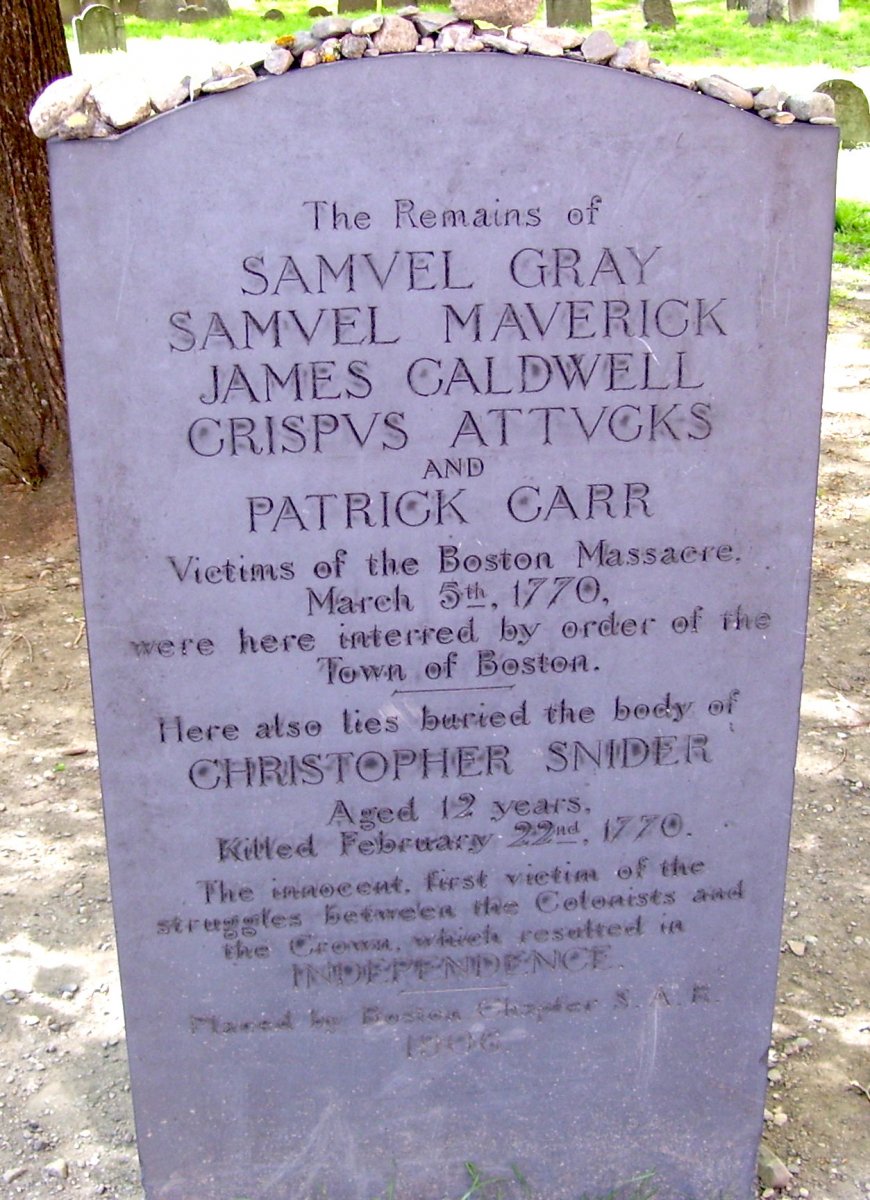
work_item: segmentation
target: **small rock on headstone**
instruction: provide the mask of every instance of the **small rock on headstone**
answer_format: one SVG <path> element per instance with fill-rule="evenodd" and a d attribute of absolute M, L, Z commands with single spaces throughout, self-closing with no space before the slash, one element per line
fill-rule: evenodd
<path fill-rule="evenodd" d="M 698 89 L 704 94 L 737 107 L 748 110 L 754 108 L 754 97 L 748 90 L 722 77 L 714 75 L 697 80 Z"/>
<path fill-rule="evenodd" d="M 413 18 L 415 26 L 420 34 L 425 36 L 436 34 L 445 26 L 453 21 L 454 17 L 451 15 L 439 13 L 421 13 Z"/>
<path fill-rule="evenodd" d="M 608 63 L 616 53 L 618 48 L 616 43 L 611 34 L 605 30 L 598 29 L 592 32 L 584 39 L 581 49 L 583 57 L 587 62 L 601 64 Z"/>
<path fill-rule="evenodd" d="M 91 82 L 71 76 L 67 76 L 54 81 L 39 96 L 30 111 L 29 118 L 32 130 L 37 137 L 44 139 L 54 136 L 68 118 L 81 110 L 92 89 Z"/>
<path fill-rule="evenodd" d="M 373 36 L 373 46 L 382 53 L 398 53 L 415 51 L 418 41 L 418 35 L 415 27 L 412 22 L 404 18 L 393 15 L 385 16 L 382 26 Z"/>
<path fill-rule="evenodd" d="M 499 31 L 491 30 L 485 30 L 481 32 L 480 37 L 484 44 L 494 50 L 516 55 L 526 53 L 527 47 L 522 43 L 512 39 Z"/>
<path fill-rule="evenodd" d="M 616 53 L 610 61 L 610 65 L 619 69 L 641 72 L 648 70 L 650 59 L 650 51 L 649 44 L 644 40 L 627 40 L 622 46 L 618 48 Z"/>
<path fill-rule="evenodd" d="M 821 84 L 815 90 L 831 97 L 835 104 L 836 121 L 840 129 L 840 142 L 844 149 L 851 149 L 870 144 L 870 105 L 867 97 L 862 89 L 847 79 L 832 79 Z"/>
<path fill-rule="evenodd" d="M 311 36 L 319 40 L 340 37 L 351 30 L 351 21 L 343 16 L 326 15 L 315 21 L 310 30 Z"/>
<path fill-rule="evenodd" d="M 787 98 L 787 94 L 771 84 L 756 92 L 754 96 L 754 107 L 756 111 L 769 110 L 767 109 L 779 110 Z"/>
<path fill-rule="evenodd" d="M 692 90 L 697 90 L 697 85 L 694 79 L 666 66 L 657 60 L 651 60 L 649 69 L 653 76 L 666 82 Z"/>
<path fill-rule="evenodd" d="M 676 19 L 671 0 L 643 0 L 643 12 L 645 23 L 648 28 L 663 28 L 672 29 L 676 27 Z"/>
<path fill-rule="evenodd" d="M 471 23 L 463 22 L 454 22 L 443 27 L 437 36 L 436 49 L 443 52 L 455 50 L 461 42 L 473 36 L 474 27 Z"/>
<path fill-rule="evenodd" d="M 280 75 L 286 73 L 292 64 L 293 56 L 291 51 L 283 47 L 273 46 L 267 53 L 264 59 L 264 68 L 270 75 Z"/>
<path fill-rule="evenodd" d="M 381 27 L 384 21 L 384 16 L 377 14 L 371 14 L 357 19 L 352 22 L 350 32 L 357 36 L 370 36 L 377 32 Z"/>
<path fill-rule="evenodd" d="M 150 88 L 141 77 L 125 75 L 113 76 L 99 82 L 94 87 L 92 96 L 104 120 L 115 129 L 122 130 L 133 126 L 147 119 L 152 112 Z"/>
<path fill-rule="evenodd" d="M 588 26 L 592 24 L 592 0 L 546 0 L 546 25 L 551 26 Z"/>
<path fill-rule="evenodd" d="M 783 107 L 787 111 L 793 113 L 798 121 L 809 121 L 814 118 L 835 116 L 835 106 L 834 101 L 829 95 L 819 92 L 814 92 L 803 95 L 790 95 L 786 100 Z"/>
<path fill-rule="evenodd" d="M 452 7 L 456 16 L 463 20 L 480 21 L 487 22 L 500 28 L 506 28 L 513 25 L 523 25 L 535 17 L 539 7 L 539 0 L 453 0 Z"/>
<path fill-rule="evenodd" d="M 347 59 L 354 59 L 361 58 L 368 47 L 368 40 L 364 37 L 358 36 L 348 32 L 341 39 L 339 44 L 341 56 Z"/>
<path fill-rule="evenodd" d="M 548 37 L 546 29 L 541 27 L 533 28 L 526 26 L 512 28 L 509 34 L 510 38 L 524 44 L 530 53 L 553 57 L 558 57 L 562 55 L 562 47 L 557 41 Z"/>
<path fill-rule="evenodd" d="M 205 81 L 202 86 L 202 92 L 208 94 L 230 91 L 255 81 L 257 77 L 251 66 L 243 65 L 235 69 L 231 74 Z"/>

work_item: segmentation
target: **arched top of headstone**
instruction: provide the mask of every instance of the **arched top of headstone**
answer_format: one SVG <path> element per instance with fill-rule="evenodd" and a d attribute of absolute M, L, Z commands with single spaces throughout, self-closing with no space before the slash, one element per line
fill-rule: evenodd
<path fill-rule="evenodd" d="M 308 31 L 279 37 L 253 65 L 215 68 L 210 77 L 199 83 L 187 78 L 157 92 L 144 80 L 125 75 L 89 88 L 79 80 L 61 79 L 50 85 L 35 102 L 30 114 L 31 126 L 39 138 L 107 138 L 153 117 L 211 94 L 237 90 L 267 78 L 323 64 L 377 57 L 381 61 L 410 54 L 440 59 L 445 52 L 463 51 L 462 59 L 552 59 L 581 72 L 593 67 L 611 67 L 615 78 L 641 78 L 671 85 L 675 91 L 696 92 L 781 126 L 799 122 L 834 125 L 834 106 L 830 98 L 791 96 L 772 87 L 745 88 L 715 74 L 696 80 L 654 59 L 646 40 L 628 40 L 620 47 L 604 29 L 585 33 L 575 29 L 533 25 L 513 26 L 506 30 L 479 26 L 476 22 L 407 9 L 395 14 L 376 14 L 354 19 L 338 15 L 319 18 Z"/>

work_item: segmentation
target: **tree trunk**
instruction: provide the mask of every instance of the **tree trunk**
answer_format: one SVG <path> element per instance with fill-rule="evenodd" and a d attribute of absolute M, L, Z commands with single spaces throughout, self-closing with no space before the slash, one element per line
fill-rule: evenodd
<path fill-rule="evenodd" d="M 34 486 L 49 473 L 52 457 L 65 445 L 66 421 L 51 230 L 46 148 L 31 132 L 27 116 L 34 99 L 49 82 L 71 71 L 57 0 L 4 0 L 0 32 L 0 57 L 4 72 L 3 100 L 0 104 L 0 473 Z"/>

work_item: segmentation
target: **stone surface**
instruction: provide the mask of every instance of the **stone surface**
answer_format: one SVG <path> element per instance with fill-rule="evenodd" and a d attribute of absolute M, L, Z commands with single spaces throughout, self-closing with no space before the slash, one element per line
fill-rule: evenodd
<path fill-rule="evenodd" d="M 156 113 L 161 113 L 170 111 L 191 99 L 190 91 L 191 85 L 191 77 L 187 76 L 176 84 L 171 84 L 160 87 L 152 85 L 150 92 L 151 105 Z"/>
<path fill-rule="evenodd" d="M 676 18 L 671 0 L 643 0 L 642 6 L 645 23 L 648 28 L 658 28 L 671 29 L 675 28 L 677 23 Z"/>
<path fill-rule="evenodd" d="M 362 57 L 369 44 L 369 39 L 348 32 L 341 37 L 340 44 L 340 50 L 342 57 L 349 59 L 356 59 Z"/>
<path fill-rule="evenodd" d="M 838 133 L 804 125 L 785 129 L 641 76 L 527 55 L 411 53 L 249 86 L 101 144 L 49 143 L 84 586 L 135 1110 L 148 1200 L 355 1200 L 457 1197 L 470 1189 L 467 1162 L 502 1181 L 479 1200 L 626 1195 L 625 1181 L 652 1170 L 660 1197 L 752 1196 L 777 963 L 810 563 Z M 474 117 L 474 136 L 448 136 L 433 96 Z"/>
<path fill-rule="evenodd" d="M 264 68 L 269 74 L 276 75 L 284 74 L 291 67 L 293 60 L 293 56 L 292 51 L 284 47 L 271 46 L 264 59 Z"/>
<path fill-rule="evenodd" d="M 486 30 L 481 32 L 480 38 L 484 45 L 498 51 L 516 55 L 526 53 L 527 47 L 522 43 L 514 40 L 502 33 Z"/>
<path fill-rule="evenodd" d="M 147 20 L 166 21 L 172 21 L 177 19 L 177 11 L 181 0 L 139 0 L 139 15 Z"/>
<path fill-rule="evenodd" d="M 103 119 L 116 129 L 123 130 L 139 123 L 152 114 L 151 87 L 140 77 L 125 73 L 111 76 L 99 81 L 94 85 L 91 95 Z"/>
<path fill-rule="evenodd" d="M 748 90 L 722 77 L 714 75 L 697 80 L 697 87 L 704 94 L 739 108 L 749 110 L 754 107 L 754 97 Z"/>
<path fill-rule="evenodd" d="M 383 54 L 408 52 L 416 49 L 418 38 L 416 29 L 412 22 L 404 18 L 394 15 L 386 15 L 381 26 L 372 36 L 373 46 Z"/>
<path fill-rule="evenodd" d="M 55 136 L 70 117 L 81 110 L 92 89 L 90 82 L 79 78 L 69 76 L 54 81 L 41 93 L 30 110 L 29 119 L 32 130 L 37 137 L 45 139 Z"/>
<path fill-rule="evenodd" d="M 352 23 L 351 28 L 351 32 L 358 36 L 372 35 L 380 29 L 383 23 L 384 19 L 380 14 L 372 14 L 355 19 Z"/>
<path fill-rule="evenodd" d="M 560 57 L 562 53 L 562 48 L 557 38 L 551 38 L 547 29 L 542 27 L 521 26 L 511 28 L 508 36 L 526 46 L 528 51 L 532 53 L 552 57 Z"/>
<path fill-rule="evenodd" d="M 649 44 L 644 40 L 628 40 L 618 48 L 609 65 L 619 69 L 643 72 L 649 68 L 650 56 Z"/>
<path fill-rule="evenodd" d="M 512 25 L 522 25 L 534 18 L 539 8 L 539 0 L 452 0 L 452 9 L 461 20 L 488 22 L 496 27 L 505 28 Z"/>
<path fill-rule="evenodd" d="M 567 25 L 580 26 L 590 26 L 592 22 L 592 0 L 546 0 L 546 22 L 548 26 L 562 27 Z"/>
<path fill-rule="evenodd" d="M 231 91 L 256 81 L 256 74 L 250 66 L 240 65 L 234 69 L 228 74 L 203 82 L 201 89 L 203 93 L 210 94 Z"/>
<path fill-rule="evenodd" d="M 421 35 L 428 35 L 435 34 L 441 30 L 444 26 L 452 22 L 454 18 L 448 14 L 423 12 L 413 18 L 415 26 Z"/>
<path fill-rule="evenodd" d="M 605 30 L 593 30 L 584 40 L 581 48 L 583 57 L 588 62 L 602 64 L 609 62 L 618 49 L 617 45 L 611 34 Z"/>
<path fill-rule="evenodd" d="M 350 31 L 351 21 L 343 16 L 326 16 L 314 22 L 311 27 L 310 32 L 313 37 L 320 40 L 341 36 Z"/>
<path fill-rule="evenodd" d="M 808 121 L 814 118 L 835 116 L 835 104 L 831 96 L 821 92 L 814 92 L 804 95 L 789 95 L 783 106 L 785 110 L 794 114 L 797 120 Z"/>
<path fill-rule="evenodd" d="M 754 93 L 753 107 L 759 112 L 766 109 L 780 110 L 782 106 L 787 98 L 787 93 L 773 85 L 768 85 Z"/>
<path fill-rule="evenodd" d="M 439 32 L 435 41 L 436 49 L 440 51 L 453 51 L 464 41 L 472 37 L 474 33 L 474 25 L 469 22 L 453 22 L 443 27 Z"/>
<path fill-rule="evenodd" d="M 850 149 L 870 143 L 870 107 L 867 96 L 862 89 L 847 79 L 832 79 L 821 84 L 816 90 L 831 97 L 835 104 L 835 114 L 837 123 L 840 129 L 840 138 L 843 148 Z"/>
<path fill-rule="evenodd" d="M 762 1141 L 758 1155 L 758 1175 L 759 1181 L 763 1187 L 778 1190 L 782 1190 L 788 1187 L 792 1181 L 792 1174 L 785 1165 L 769 1147 Z"/>
<path fill-rule="evenodd" d="M 650 59 L 649 70 L 654 77 L 665 82 L 693 90 L 697 89 L 696 81 L 691 77 L 665 65 L 658 61 Z"/>

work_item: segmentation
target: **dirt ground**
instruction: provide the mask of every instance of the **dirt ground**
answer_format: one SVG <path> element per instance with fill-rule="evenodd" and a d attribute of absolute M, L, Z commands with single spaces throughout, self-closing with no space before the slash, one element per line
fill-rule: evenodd
<path fill-rule="evenodd" d="M 140 1195 L 104 847 L 75 534 L 68 480 L 58 478 L 36 493 L 0 492 L 0 898 L 0 1197 L 136 1198 Z M 782 1195 L 820 1200 L 870 1200 L 870 997 L 866 819 L 870 811 L 870 708 L 868 628 L 870 584 L 870 315 L 856 302 L 833 311 L 816 536 L 816 555 L 789 888 L 787 895 L 765 1140 L 793 1174 Z"/>

